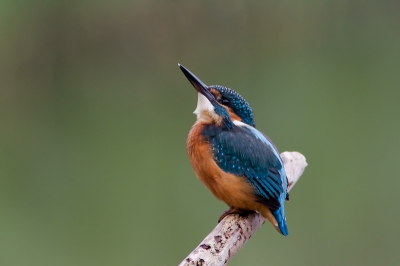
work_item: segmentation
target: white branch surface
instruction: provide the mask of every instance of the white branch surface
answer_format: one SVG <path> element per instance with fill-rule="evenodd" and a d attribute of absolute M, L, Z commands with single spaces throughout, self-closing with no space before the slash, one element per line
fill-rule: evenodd
<path fill-rule="evenodd" d="M 203 241 L 178 265 L 180 266 L 199 265 L 216 266 L 226 265 L 227 263 L 265 221 L 264 217 L 257 213 L 248 215 L 247 217 L 241 217 L 238 215 L 229 215 L 225 217 Z M 288 191 L 292 188 L 301 176 L 306 166 L 307 166 L 306 159 L 301 153 L 295 152 L 283 152 L 281 154 L 288 180 Z"/>

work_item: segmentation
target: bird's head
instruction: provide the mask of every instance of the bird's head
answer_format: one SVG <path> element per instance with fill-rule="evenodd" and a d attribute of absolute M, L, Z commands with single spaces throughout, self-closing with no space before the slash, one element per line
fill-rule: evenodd
<path fill-rule="evenodd" d="M 184 66 L 178 64 L 180 68 L 191 83 L 198 93 L 198 101 L 196 110 L 193 112 L 197 115 L 197 119 L 227 127 L 229 129 L 234 127 L 234 121 L 239 121 L 255 127 L 252 110 L 250 106 L 241 95 L 231 89 L 218 85 L 207 86 Z"/>

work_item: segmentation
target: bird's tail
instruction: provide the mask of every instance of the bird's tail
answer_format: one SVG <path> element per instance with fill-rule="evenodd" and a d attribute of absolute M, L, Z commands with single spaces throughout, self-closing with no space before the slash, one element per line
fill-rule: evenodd
<path fill-rule="evenodd" d="M 262 205 L 258 210 L 264 218 L 265 218 L 270 221 L 270 222 L 278 232 L 285 236 L 289 235 L 288 234 L 288 230 L 286 224 L 286 220 L 284 211 L 284 207 L 282 206 L 276 210 L 272 211 L 266 206 Z"/>
<path fill-rule="evenodd" d="M 288 231 L 286 223 L 286 219 L 285 215 L 284 208 L 282 205 L 280 208 L 274 211 L 272 211 L 272 213 L 276 220 L 278 225 L 279 230 L 282 235 L 286 236 L 288 235 Z"/>

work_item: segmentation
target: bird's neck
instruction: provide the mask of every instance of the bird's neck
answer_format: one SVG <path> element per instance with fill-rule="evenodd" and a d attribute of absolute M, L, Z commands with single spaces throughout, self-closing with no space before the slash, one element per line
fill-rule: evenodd
<path fill-rule="evenodd" d="M 197 120 L 194 126 L 199 125 L 215 125 L 216 127 L 220 127 L 224 129 L 224 130 L 228 130 L 232 129 L 235 125 L 229 118 L 224 118 L 223 116 L 219 116 L 214 113 L 212 113 L 207 111 L 203 111 L 197 115 Z"/>

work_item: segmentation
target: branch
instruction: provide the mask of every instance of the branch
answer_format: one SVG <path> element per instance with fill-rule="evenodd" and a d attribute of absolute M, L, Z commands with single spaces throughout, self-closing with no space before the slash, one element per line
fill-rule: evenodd
<path fill-rule="evenodd" d="M 178 265 L 181 266 L 197 265 L 207 266 L 215 266 L 226 265 L 229 260 L 234 256 L 255 232 L 266 220 L 258 213 L 254 213 L 242 218 L 238 215 L 229 215 L 225 217 L 203 241 Z M 305 157 L 301 153 L 295 152 L 284 152 L 281 154 L 288 180 L 288 192 L 293 187 L 300 177 L 307 165 Z"/>

